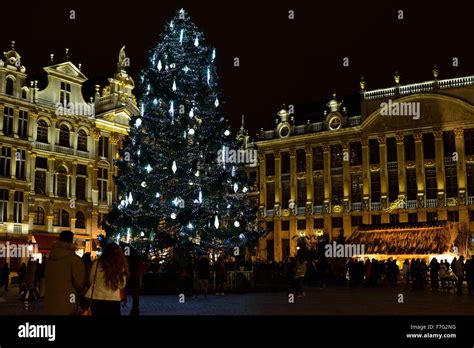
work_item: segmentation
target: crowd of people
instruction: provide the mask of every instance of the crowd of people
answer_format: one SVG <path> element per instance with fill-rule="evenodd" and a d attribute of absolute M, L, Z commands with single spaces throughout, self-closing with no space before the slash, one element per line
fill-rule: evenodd
<path fill-rule="evenodd" d="M 270 263 L 274 272 L 280 275 L 283 273 L 288 283 L 289 292 L 295 293 L 299 296 L 304 296 L 303 283 L 324 288 L 328 282 L 338 285 L 343 285 L 347 284 L 351 287 L 375 287 L 384 285 L 394 287 L 403 283 L 407 288 L 411 286 L 411 290 L 421 290 L 425 288 L 428 281 L 432 290 L 441 290 L 446 291 L 455 290 L 461 296 L 464 282 L 467 282 L 468 295 L 474 295 L 474 254 L 466 263 L 463 256 L 456 258 L 450 263 L 446 260 L 439 261 L 434 257 L 429 264 L 422 259 L 405 260 L 401 267 L 391 258 L 384 260 L 368 259 L 364 261 L 351 259 L 317 257 L 308 259 L 303 257 L 293 257 L 282 263 Z"/>

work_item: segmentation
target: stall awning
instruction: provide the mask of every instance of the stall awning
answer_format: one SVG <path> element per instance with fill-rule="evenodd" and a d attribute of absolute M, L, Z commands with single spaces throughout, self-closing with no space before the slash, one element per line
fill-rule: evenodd
<path fill-rule="evenodd" d="M 51 234 L 47 235 L 48 234 L 41 234 L 33 233 L 33 236 L 35 240 L 38 245 L 38 250 L 41 252 L 49 252 L 51 249 L 52 243 L 58 240 L 59 235 L 55 235 Z"/>

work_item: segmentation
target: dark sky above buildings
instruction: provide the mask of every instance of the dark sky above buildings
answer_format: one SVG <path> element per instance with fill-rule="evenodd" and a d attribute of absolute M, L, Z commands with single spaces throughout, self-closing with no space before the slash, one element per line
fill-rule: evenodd
<path fill-rule="evenodd" d="M 321 111 L 321 105 L 329 100 L 334 92 L 342 99 L 349 95 L 358 95 L 360 75 L 365 75 L 367 90 L 392 86 L 394 69 L 400 70 L 401 84 L 430 80 L 433 63 L 438 64 L 441 79 L 473 74 L 472 11 L 467 8 L 469 2 L 456 0 L 442 2 L 420 0 L 386 1 L 335 1 L 301 0 L 282 1 L 138 0 L 131 1 L 49 0 L 45 1 L 3 1 L 0 10 L 0 50 L 9 50 L 11 40 L 16 41 L 16 49 L 21 54 L 28 73 L 37 73 L 48 63 L 50 52 L 61 58 L 65 47 L 69 48 L 72 62 L 83 64 L 83 72 L 90 78 L 105 78 L 115 71 L 119 49 L 124 45 L 131 62 L 130 72 L 136 81 L 138 72 L 144 67 L 148 50 L 155 45 L 164 26 L 181 7 L 185 8 L 205 35 L 208 43 L 217 48 L 217 65 L 227 103 L 226 108 L 235 130 L 239 125 L 242 113 L 246 115 L 246 123 L 252 136 L 262 127 L 271 129 L 282 103 L 295 105 L 295 119 L 298 124 L 305 124 L 309 104 Z M 358 109 L 348 106 L 349 115 L 358 114 Z M 452 67 L 453 56 L 459 58 L 459 67 Z M 70 10 L 76 10 L 76 20 L 69 19 Z M 240 67 L 234 67 L 234 57 L 240 58 Z M 349 67 L 343 67 L 343 57 L 349 58 Z M 294 19 L 289 19 L 289 10 L 294 11 Z M 403 11 L 403 20 L 398 19 L 399 10 Z"/>

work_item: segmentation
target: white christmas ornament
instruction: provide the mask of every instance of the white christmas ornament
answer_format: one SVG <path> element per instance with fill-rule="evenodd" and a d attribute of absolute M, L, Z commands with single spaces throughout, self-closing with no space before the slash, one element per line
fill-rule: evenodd
<path fill-rule="evenodd" d="M 148 173 L 150 173 L 152 170 L 152 168 L 150 164 L 148 164 L 145 168 Z"/>
<path fill-rule="evenodd" d="M 200 173 L 199 170 L 197 170 L 194 175 L 197 177 L 199 177 Z"/>
<path fill-rule="evenodd" d="M 181 29 L 180 34 L 180 44 L 182 44 L 183 40 L 184 33 L 184 29 Z"/>
<path fill-rule="evenodd" d="M 138 156 L 142 155 L 141 154 L 141 150 L 138 150 L 137 153 Z"/>
<path fill-rule="evenodd" d="M 176 91 L 177 87 L 176 86 L 176 82 L 177 81 L 173 80 L 172 90 L 175 91 Z"/>
<path fill-rule="evenodd" d="M 214 60 L 216 56 L 216 49 L 213 49 L 212 58 L 212 60 Z"/>
<path fill-rule="evenodd" d="M 193 229 L 194 227 L 192 223 L 189 223 L 188 226 L 189 229 Z"/>
<path fill-rule="evenodd" d="M 240 222 L 239 221 L 235 221 L 234 224 L 235 227 L 240 227 Z"/>
<path fill-rule="evenodd" d="M 192 108 L 189 113 L 189 117 L 192 118 L 194 117 L 194 113 L 193 108 Z"/>
<path fill-rule="evenodd" d="M 159 198 L 161 196 L 159 192 L 157 192 L 155 196 L 157 198 Z"/>
<path fill-rule="evenodd" d="M 137 118 L 135 122 L 135 124 L 136 128 L 140 127 L 142 123 L 142 122 L 141 118 Z"/>
<path fill-rule="evenodd" d="M 197 37 L 196 36 L 194 43 L 194 44 L 197 48 L 199 45 L 199 41 Z"/>
<path fill-rule="evenodd" d="M 214 225 L 217 230 L 219 227 L 219 221 L 217 216 L 216 214 L 214 221 Z"/>
<path fill-rule="evenodd" d="M 160 59 L 158 62 L 158 63 L 157 67 L 160 72 L 162 69 L 162 64 Z"/>
<path fill-rule="evenodd" d="M 175 213 L 171 213 L 170 217 L 172 218 L 170 219 L 174 219 L 172 220 L 176 219 L 177 215 Z"/>
<path fill-rule="evenodd" d="M 143 232 L 141 232 L 140 235 L 142 237 L 146 234 Z"/>
<path fill-rule="evenodd" d="M 188 134 L 190 135 L 194 135 L 195 133 L 195 131 L 192 127 L 190 130 L 189 128 Z"/>
<path fill-rule="evenodd" d="M 183 69 L 184 72 L 186 73 L 191 69 L 187 66 L 185 66 Z"/>
<path fill-rule="evenodd" d="M 145 188 L 147 185 L 147 184 L 144 180 L 141 184 L 141 186 Z"/>
<path fill-rule="evenodd" d="M 174 101 L 171 101 L 171 103 L 170 107 L 169 112 L 171 116 L 174 116 Z"/>
<path fill-rule="evenodd" d="M 141 103 L 141 115 L 143 118 L 144 112 L 144 103 Z"/>
<path fill-rule="evenodd" d="M 129 194 L 128 200 L 129 204 L 132 204 L 133 203 L 133 199 L 131 191 Z"/>
<path fill-rule="evenodd" d="M 236 183 L 234 183 L 233 187 L 235 194 L 238 190 L 238 184 Z"/>
<path fill-rule="evenodd" d="M 210 70 L 208 66 L 207 71 L 207 82 L 209 86 L 210 83 Z"/>
<path fill-rule="evenodd" d="M 156 105 L 158 104 L 158 100 L 156 98 L 153 100 L 153 104 Z"/>
<path fill-rule="evenodd" d="M 199 203 L 202 203 L 202 192 L 200 189 L 198 196 Z"/>
<path fill-rule="evenodd" d="M 217 98 L 215 100 L 215 104 L 214 102 L 216 109 L 219 105 L 219 102 Z"/>
<path fill-rule="evenodd" d="M 228 130 L 227 129 L 224 133 L 225 136 L 229 136 L 230 135 L 230 131 Z"/>
<path fill-rule="evenodd" d="M 173 161 L 172 168 L 173 173 L 176 173 L 177 169 L 177 166 L 175 161 Z"/>
<path fill-rule="evenodd" d="M 245 187 L 241 190 L 245 193 L 249 190 L 247 189 L 249 188 Z"/>

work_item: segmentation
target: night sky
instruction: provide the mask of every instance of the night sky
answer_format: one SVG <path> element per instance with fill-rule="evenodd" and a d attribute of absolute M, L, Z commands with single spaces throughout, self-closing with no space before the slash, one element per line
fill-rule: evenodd
<path fill-rule="evenodd" d="M 399 68 L 402 84 L 430 80 L 433 63 L 438 63 L 441 79 L 473 74 L 472 11 L 466 7 L 468 1 L 447 1 L 440 3 L 433 1 L 337 1 L 301 0 L 270 2 L 266 1 L 211 1 L 199 0 L 181 1 L 161 0 L 105 1 L 30 1 L 19 3 L 15 1 L 3 1 L 0 10 L 0 50 L 7 51 L 12 40 L 16 41 L 16 47 L 29 74 L 41 72 L 41 67 L 47 65 L 50 53 L 55 53 L 56 58 L 63 57 L 64 47 L 69 47 L 71 60 L 75 63 L 82 63 L 84 74 L 93 80 L 86 88 L 85 94 L 92 93 L 94 81 L 104 81 L 115 72 L 119 49 L 124 45 L 132 63 L 129 71 L 137 83 L 137 74 L 145 65 L 148 50 L 155 45 L 164 26 L 181 7 L 185 8 L 206 37 L 207 43 L 217 48 L 217 63 L 229 115 L 235 128 L 239 127 L 241 115 L 245 114 L 248 127 L 252 136 L 262 127 L 270 130 L 282 103 L 296 105 L 295 118 L 298 124 L 305 124 L 308 105 L 327 103 L 334 91 L 344 100 L 346 96 L 359 94 L 359 77 L 364 74 L 368 90 L 393 86 L 393 71 Z M 76 10 L 76 20 L 69 20 L 69 10 Z M 459 67 L 452 67 L 452 57 L 459 57 Z M 404 10 L 404 20 L 397 19 L 397 10 Z M 343 57 L 349 57 L 349 67 L 343 67 Z M 348 106 L 349 115 L 357 114 L 358 110 Z M 240 58 L 240 67 L 234 67 L 234 57 Z M 290 9 L 294 11 L 294 20 L 288 18 Z"/>

